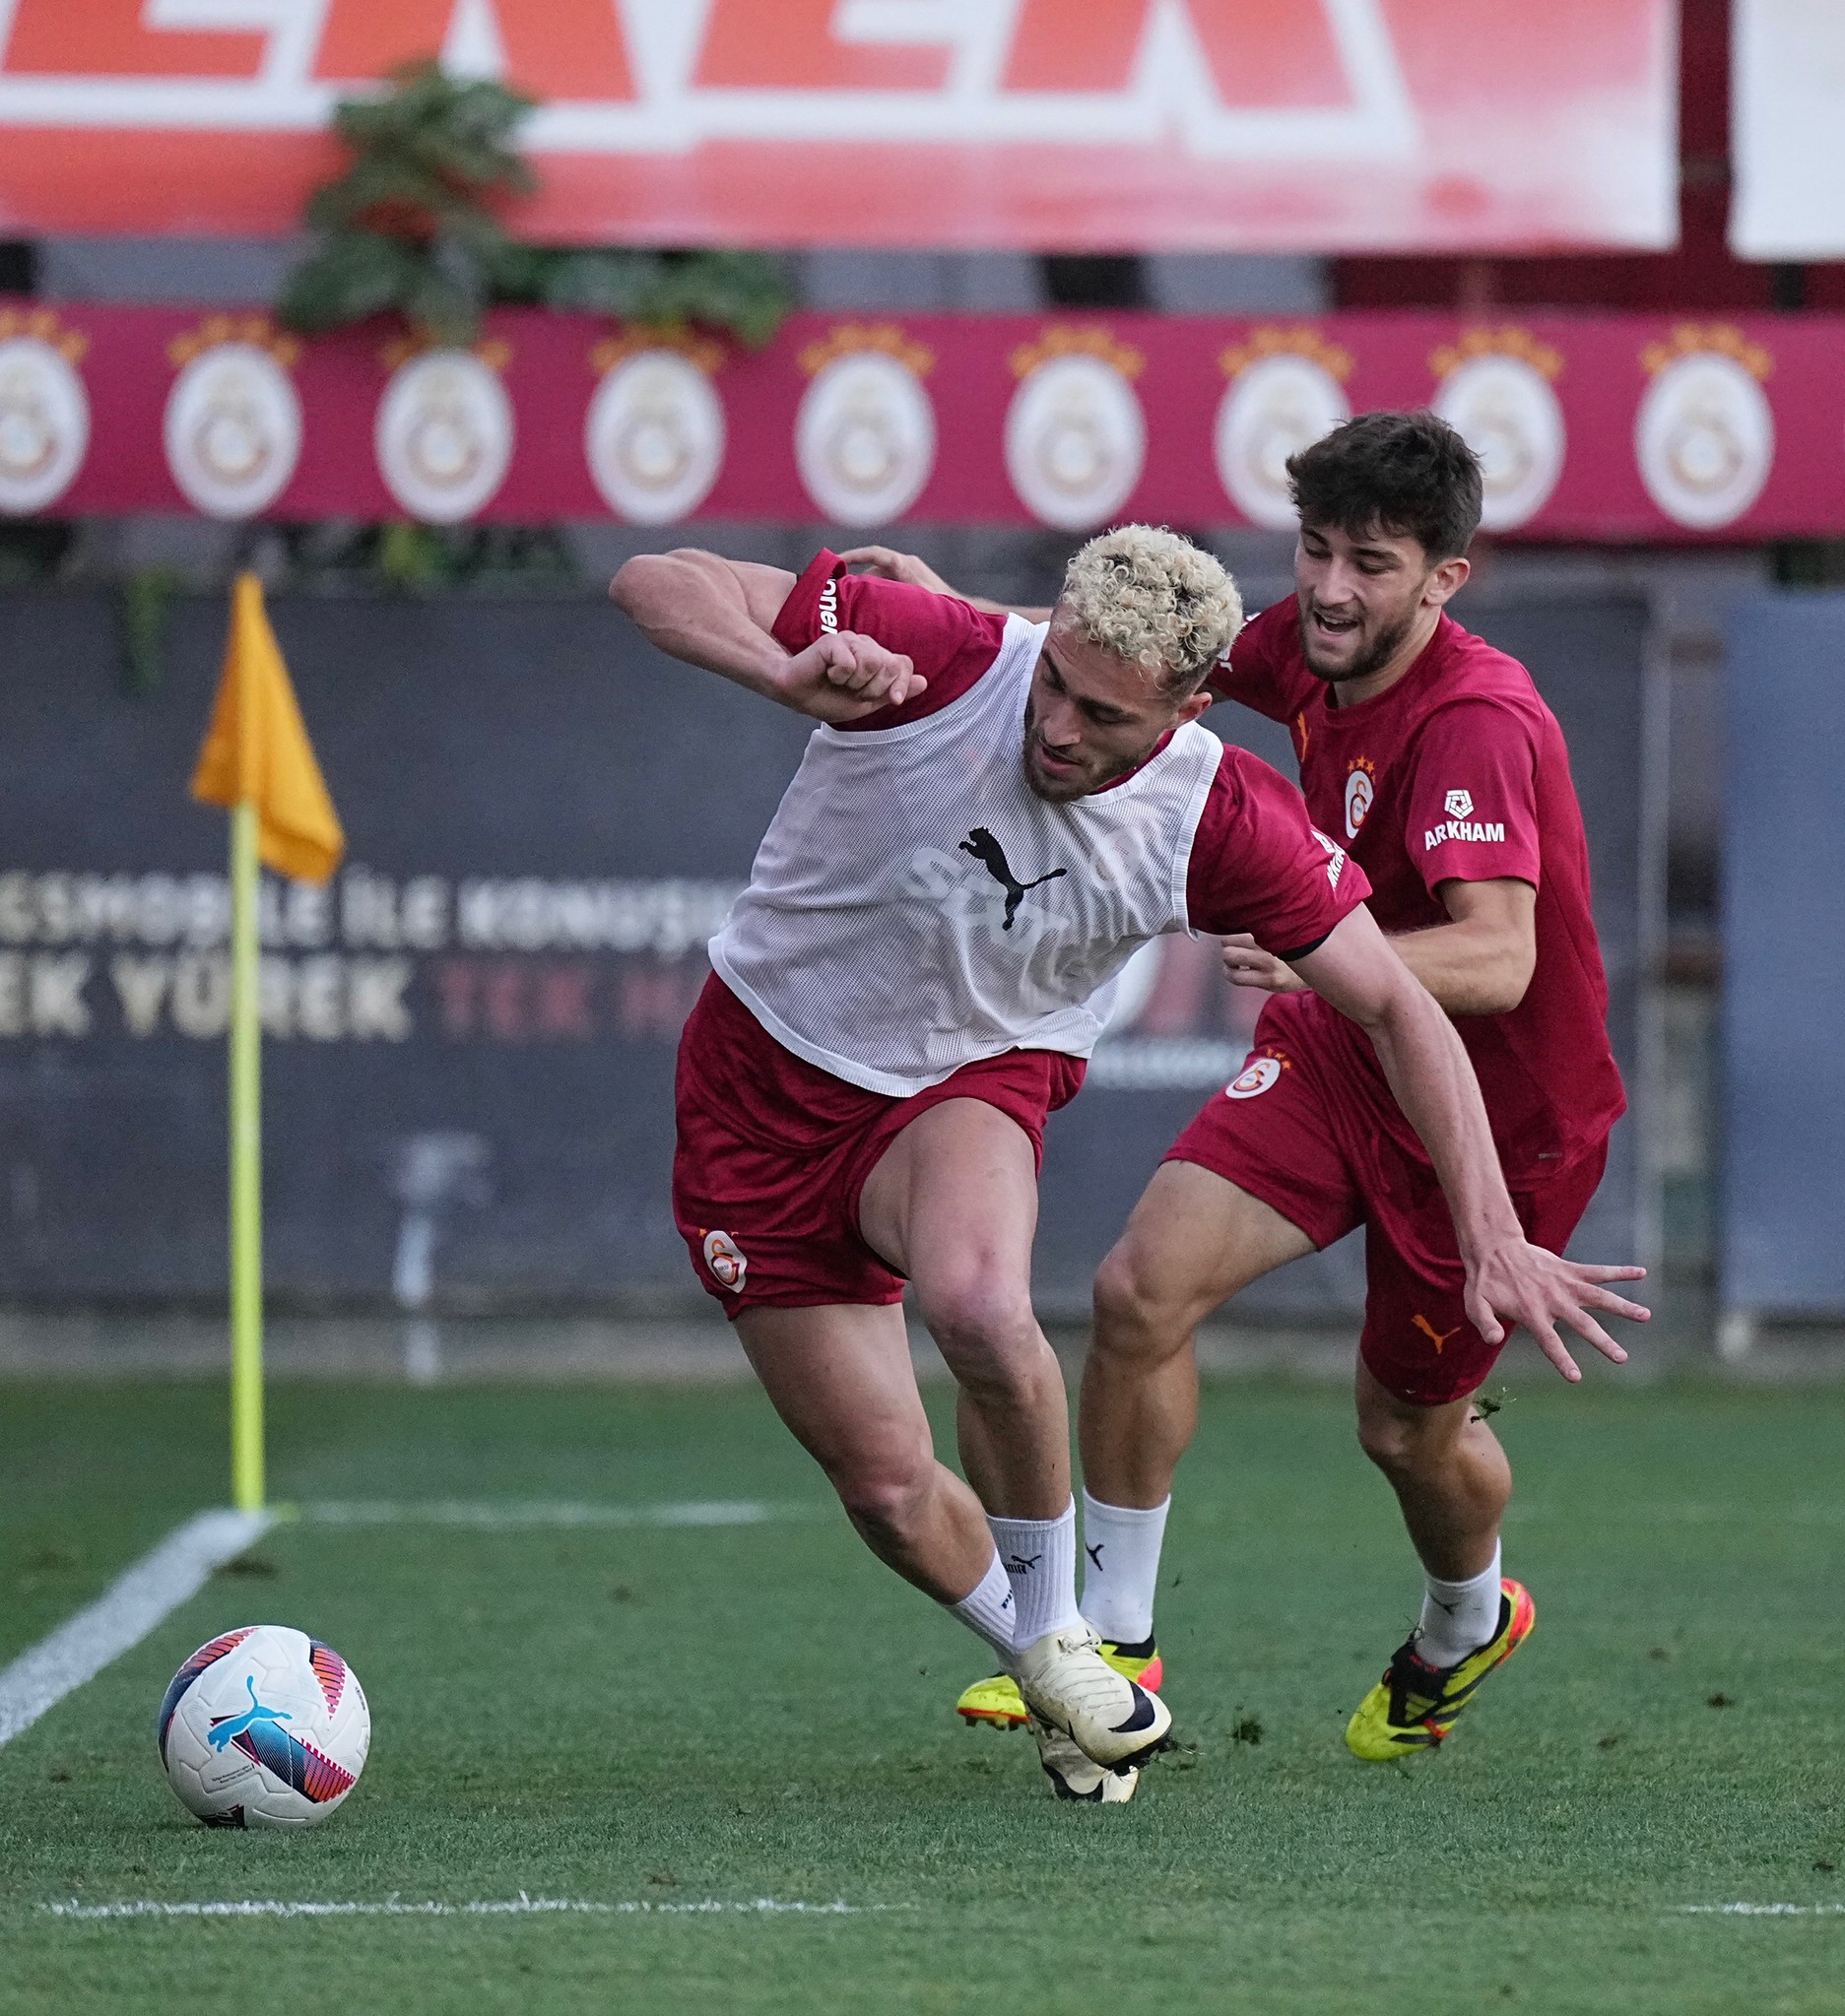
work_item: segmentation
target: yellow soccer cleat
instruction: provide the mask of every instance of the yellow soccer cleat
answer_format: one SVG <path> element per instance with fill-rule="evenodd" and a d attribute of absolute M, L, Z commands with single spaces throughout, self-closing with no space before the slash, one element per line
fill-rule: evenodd
<path fill-rule="evenodd" d="M 955 1704 L 955 1712 L 970 1724 L 984 1723 L 1001 1728 L 1024 1727 L 1029 1718 L 1016 1681 L 1004 1672 L 975 1682 L 964 1690 Z M 1162 1660 L 1152 1639 L 1127 1647 L 1105 1640 L 1100 1644 L 1101 1657 L 1118 1672 L 1153 1692 L 1158 1692 L 1163 1678 Z"/>
<path fill-rule="evenodd" d="M 1499 1629 L 1488 1643 L 1450 1668 L 1439 1669 L 1426 1664 L 1416 1654 L 1414 1637 L 1397 1651 L 1381 1681 L 1369 1692 L 1347 1726 L 1346 1743 L 1353 1755 L 1365 1761 L 1385 1761 L 1439 1747 L 1486 1675 L 1503 1663 L 1529 1635 L 1535 1623 L 1535 1606 L 1529 1593 L 1517 1581 L 1502 1579 Z"/>

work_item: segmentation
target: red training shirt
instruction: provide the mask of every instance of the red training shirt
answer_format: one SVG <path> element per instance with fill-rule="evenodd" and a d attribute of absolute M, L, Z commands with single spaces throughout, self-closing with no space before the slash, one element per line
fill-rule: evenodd
<path fill-rule="evenodd" d="M 1443 615 L 1427 647 L 1401 680 L 1383 693 L 1351 706 L 1332 706 L 1333 687 L 1306 667 L 1293 600 L 1252 618 L 1209 683 L 1213 689 L 1291 728 L 1308 809 L 1314 820 L 1350 848 L 1372 884 L 1371 909 L 1386 932 L 1402 934 L 1452 922 L 1437 892 L 1443 880 L 1522 879 L 1536 887 L 1536 964 L 1520 1006 L 1502 1015 L 1456 1018 L 1476 1071 L 1508 1178 L 1542 1175 L 1601 1141 L 1626 1105 L 1607 1032 L 1608 989 L 1592 916 L 1587 843 L 1561 730 L 1523 666 Z"/>
<path fill-rule="evenodd" d="M 1188 867 L 1187 911 L 1194 930 L 1220 936 L 1247 932 L 1265 948 L 1284 956 L 1313 948 L 1368 894 L 1368 883 L 1344 850 L 1315 831 L 1299 792 L 1273 768 L 1242 749 L 1226 747 L 1196 830 Z M 845 730 L 878 730 L 925 718 L 964 695 L 998 659 L 1007 618 L 974 610 L 958 598 L 875 577 L 850 575 L 835 554 L 824 550 L 798 578 L 774 622 L 772 635 L 793 654 L 829 630 L 851 630 L 909 657 L 928 684 L 916 698 L 840 726 Z"/>

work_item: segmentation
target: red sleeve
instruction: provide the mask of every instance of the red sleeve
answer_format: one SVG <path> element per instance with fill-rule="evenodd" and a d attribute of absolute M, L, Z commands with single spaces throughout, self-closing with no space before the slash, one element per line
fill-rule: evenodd
<path fill-rule="evenodd" d="M 925 717 L 960 698 L 995 662 L 1003 639 L 1007 618 L 979 612 L 956 598 L 906 584 L 847 573 L 844 561 L 824 549 L 797 579 L 772 626 L 772 635 L 791 653 L 800 652 L 824 632 L 847 629 L 908 656 L 928 683 L 924 692 L 899 707 L 886 708 L 840 727 L 853 731 L 882 729 Z"/>
<path fill-rule="evenodd" d="M 1310 950 L 1371 892 L 1363 872 L 1342 848 L 1312 825 L 1302 795 L 1270 766 L 1242 749 L 1226 747 L 1196 832 L 1188 871 L 1187 907 L 1193 930 L 1220 936 L 1249 932 L 1263 949 L 1282 957 Z"/>
<path fill-rule="evenodd" d="M 1443 879 L 1483 880 L 1512 877 L 1539 886 L 1542 873 L 1536 784 L 1537 752 L 1532 729 L 1519 712 L 1502 704 L 1482 701 L 1445 706 L 1428 719 L 1417 738 L 1414 770 L 1406 798 L 1406 846 L 1431 895 Z"/>
<path fill-rule="evenodd" d="M 1288 722 L 1319 684 L 1301 662 L 1298 640 L 1298 621 L 1295 604 L 1290 599 L 1269 607 L 1247 622 L 1208 678 L 1207 685 L 1218 696 L 1235 700 L 1274 720 Z"/>

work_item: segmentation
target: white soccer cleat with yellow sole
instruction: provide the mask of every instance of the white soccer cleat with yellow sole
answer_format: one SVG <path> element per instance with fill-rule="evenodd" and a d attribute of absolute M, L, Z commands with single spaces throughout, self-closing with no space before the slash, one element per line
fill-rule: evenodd
<path fill-rule="evenodd" d="M 1034 1715 L 1069 1736 L 1092 1763 L 1106 1768 L 1141 1763 L 1164 1746 L 1170 1727 L 1171 1716 L 1159 1698 L 1112 1667 L 1101 1656 L 1099 1636 L 1086 1622 L 1047 1635 L 1015 1653 L 1015 1668 L 1021 1696 Z"/>

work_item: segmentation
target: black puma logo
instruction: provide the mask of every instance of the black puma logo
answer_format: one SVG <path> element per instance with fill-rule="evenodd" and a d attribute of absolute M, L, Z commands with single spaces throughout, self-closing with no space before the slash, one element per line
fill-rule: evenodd
<path fill-rule="evenodd" d="M 1092 1545 L 1086 1544 L 1085 1551 L 1096 1571 L 1100 1573 L 1102 1564 L 1100 1557 L 1106 1542 L 1099 1542 Z"/>
<path fill-rule="evenodd" d="M 1041 1553 L 1026 1557 L 1016 1553 L 1007 1559 L 1005 1566 L 1009 1574 L 1022 1575 L 1030 1572 L 1042 1558 Z"/>
<path fill-rule="evenodd" d="M 1067 874 L 1067 869 L 1058 868 L 1030 881 L 1022 882 L 1016 878 L 1008 862 L 1002 845 L 988 829 L 976 825 L 957 848 L 977 859 L 1007 891 L 1003 929 L 1009 932 L 1013 927 L 1019 906 L 1029 889 Z"/>

